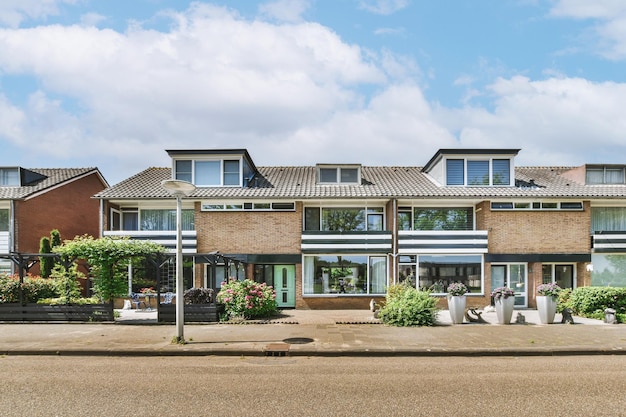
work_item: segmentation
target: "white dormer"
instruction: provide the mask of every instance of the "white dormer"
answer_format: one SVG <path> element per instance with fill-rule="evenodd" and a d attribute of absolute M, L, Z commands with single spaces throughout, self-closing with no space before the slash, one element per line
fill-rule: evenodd
<path fill-rule="evenodd" d="M 317 178 L 318 184 L 337 184 L 352 185 L 361 183 L 361 164 L 316 164 L 317 172 Z"/>
<path fill-rule="evenodd" d="M 514 169 L 514 159 L 520 149 L 440 149 L 423 168 L 423 172 L 428 174 L 441 185 L 454 186 L 515 186 Z"/>
<path fill-rule="evenodd" d="M 166 150 L 172 159 L 172 173 L 173 179 L 187 181 L 199 187 L 247 187 L 257 171 L 246 149 L 230 149 L 228 150 Z"/>

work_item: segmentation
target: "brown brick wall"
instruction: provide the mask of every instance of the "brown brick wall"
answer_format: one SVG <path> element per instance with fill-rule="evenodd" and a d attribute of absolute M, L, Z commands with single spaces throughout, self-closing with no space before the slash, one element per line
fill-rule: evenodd
<path fill-rule="evenodd" d="M 198 252 L 206 252 L 217 250 L 224 254 L 231 253 L 262 254 L 291 254 L 300 253 L 302 226 L 302 203 L 297 203 L 295 212 L 205 212 L 199 211 L 199 204 L 196 205 L 196 225 Z"/>
<path fill-rule="evenodd" d="M 589 202 L 584 202 L 584 211 L 490 211 L 488 201 L 479 205 L 483 209 L 477 212 L 477 230 L 489 230 L 489 253 L 517 253 L 521 254 L 542 253 L 586 253 L 590 251 L 590 213 Z"/>
<path fill-rule="evenodd" d="M 16 202 L 16 251 L 30 253 L 39 253 L 40 239 L 45 236 L 49 237 L 51 230 L 58 229 L 62 240 L 72 239 L 76 236 L 87 234 L 95 237 L 99 237 L 99 200 L 90 198 L 105 188 L 98 175 L 92 174 L 42 194 L 29 200 Z M 30 271 L 34 274 L 40 273 L 37 265 Z"/>

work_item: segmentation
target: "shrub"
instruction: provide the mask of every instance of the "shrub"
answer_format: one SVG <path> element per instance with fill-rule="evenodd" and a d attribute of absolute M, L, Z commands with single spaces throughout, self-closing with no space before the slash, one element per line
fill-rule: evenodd
<path fill-rule="evenodd" d="M 568 308 L 573 310 L 570 304 L 570 300 L 572 293 L 572 289 L 568 288 L 564 288 L 559 292 L 557 300 L 557 312 L 562 313 L 565 308 Z"/>
<path fill-rule="evenodd" d="M 241 281 L 231 281 L 227 283 L 223 283 L 220 291 L 217 295 L 217 302 L 223 304 L 225 308 L 225 313 L 227 318 L 244 318 L 246 319 L 269 316 L 277 311 L 276 295 L 272 286 L 269 286 L 264 283 L 258 283 L 248 279 Z"/>
<path fill-rule="evenodd" d="M 185 304 L 208 304 L 213 302 L 213 296 L 214 290 L 210 288 L 191 288 L 186 290 L 183 295 Z"/>
<path fill-rule="evenodd" d="M 601 319 L 604 318 L 604 311 L 607 307 L 615 309 L 617 316 L 626 314 L 626 288 L 606 287 L 580 287 L 573 290 L 567 305 L 577 315 Z"/>
<path fill-rule="evenodd" d="M 379 312 L 378 317 L 386 324 L 397 326 L 433 326 L 436 320 L 436 316 L 438 311 L 436 307 L 437 299 L 430 296 L 430 291 L 421 291 L 409 286 L 399 284 L 390 287 L 387 295 L 385 304 Z"/>
<path fill-rule="evenodd" d="M 54 298 L 59 296 L 58 285 L 54 279 L 47 279 L 36 276 L 29 275 L 25 277 L 21 286 L 24 302 L 29 303 L 35 303 L 42 298 Z M 17 303 L 20 301 L 19 296 L 19 289 L 20 287 L 19 276 L 15 275 L 4 275 L 0 277 L 0 302 L 5 303 Z"/>

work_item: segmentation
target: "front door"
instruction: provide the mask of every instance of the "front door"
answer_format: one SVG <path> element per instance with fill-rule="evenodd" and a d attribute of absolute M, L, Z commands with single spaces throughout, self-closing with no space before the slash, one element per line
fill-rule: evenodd
<path fill-rule="evenodd" d="M 295 307 L 295 265 L 274 265 L 273 278 L 274 276 L 274 286 L 276 293 L 276 300 L 279 308 L 291 308 Z"/>
<path fill-rule="evenodd" d="M 527 307 L 527 287 L 526 264 L 515 264 L 491 265 L 491 274 L 492 290 L 498 287 L 509 287 L 515 291 L 515 307 Z"/>

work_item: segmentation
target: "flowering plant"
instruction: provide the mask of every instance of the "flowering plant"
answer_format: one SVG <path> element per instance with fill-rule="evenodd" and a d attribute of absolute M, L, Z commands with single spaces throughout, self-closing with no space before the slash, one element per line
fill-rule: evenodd
<path fill-rule="evenodd" d="M 502 298 L 506 299 L 510 297 L 513 297 L 515 294 L 514 290 L 508 287 L 499 287 L 494 289 L 491 293 L 491 297 L 496 301 L 501 299 Z"/>
<path fill-rule="evenodd" d="M 559 294 L 562 288 L 555 283 L 550 283 L 548 284 L 542 284 L 537 287 L 537 293 L 542 296 L 549 296 L 554 298 L 558 297 Z"/>
<path fill-rule="evenodd" d="M 276 294 L 272 286 L 269 286 L 265 283 L 258 283 L 247 279 L 243 281 L 234 280 L 227 283 L 223 281 L 220 291 L 217 295 L 217 302 L 225 305 L 226 315 L 230 318 L 243 318 L 247 319 L 268 316 L 277 310 Z"/>
<path fill-rule="evenodd" d="M 141 288 L 140 291 L 143 294 L 155 294 L 156 292 L 153 287 L 144 287 L 146 288 Z"/>
<path fill-rule="evenodd" d="M 448 286 L 447 291 L 448 295 L 453 296 L 461 296 L 465 295 L 468 291 L 467 287 L 462 283 L 458 282 L 454 282 Z"/>

